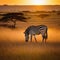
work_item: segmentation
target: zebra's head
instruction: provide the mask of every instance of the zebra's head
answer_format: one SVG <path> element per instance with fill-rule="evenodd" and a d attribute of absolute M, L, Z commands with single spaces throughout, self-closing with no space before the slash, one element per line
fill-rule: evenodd
<path fill-rule="evenodd" d="M 25 36 L 25 41 L 28 42 L 29 38 L 29 34 L 26 32 L 24 32 Z"/>

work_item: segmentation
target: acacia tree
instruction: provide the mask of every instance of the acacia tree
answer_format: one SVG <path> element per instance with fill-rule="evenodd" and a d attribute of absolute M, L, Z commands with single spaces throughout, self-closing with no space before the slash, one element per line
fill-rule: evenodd
<path fill-rule="evenodd" d="M 24 15 L 23 13 L 9 13 L 1 15 L 3 16 L 0 20 L 2 22 L 7 22 L 12 21 L 14 24 L 14 29 L 16 26 L 16 21 L 18 20 L 24 22 L 26 22 L 25 18 L 26 19 L 27 19 Z"/>

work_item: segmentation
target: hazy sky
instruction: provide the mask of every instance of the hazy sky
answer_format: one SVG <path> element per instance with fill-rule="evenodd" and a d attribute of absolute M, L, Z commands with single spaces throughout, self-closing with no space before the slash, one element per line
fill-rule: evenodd
<path fill-rule="evenodd" d="M 0 5 L 8 4 L 9 5 L 60 5 L 60 0 L 1 0 L 0 3 Z"/>

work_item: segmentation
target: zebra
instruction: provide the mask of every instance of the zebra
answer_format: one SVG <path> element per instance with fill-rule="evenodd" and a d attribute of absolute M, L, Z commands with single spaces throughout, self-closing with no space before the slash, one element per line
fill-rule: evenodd
<path fill-rule="evenodd" d="M 42 35 L 42 42 L 45 42 L 45 44 L 48 37 L 47 30 L 48 30 L 48 27 L 46 25 L 38 25 L 38 26 L 34 26 L 34 25 L 30 26 L 27 28 L 24 33 L 25 34 L 25 41 L 28 42 L 29 38 L 29 36 L 32 43 L 32 36 L 34 36 L 34 38 L 36 42 L 38 41 L 36 40 L 36 35 L 39 35 L 40 34 Z M 29 35 L 30 35 L 30 36 Z"/>

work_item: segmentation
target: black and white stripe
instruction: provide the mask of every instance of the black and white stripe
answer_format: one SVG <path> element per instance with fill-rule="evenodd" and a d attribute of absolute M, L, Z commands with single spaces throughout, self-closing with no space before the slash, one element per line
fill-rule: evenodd
<path fill-rule="evenodd" d="M 34 25 L 30 26 L 26 29 L 24 33 L 25 33 L 25 40 L 28 41 L 29 37 L 30 34 L 31 36 L 31 42 L 32 40 L 32 36 L 34 36 L 35 37 L 35 41 L 37 41 L 35 36 L 36 35 L 37 35 L 41 34 L 43 38 L 42 40 L 43 42 L 45 38 L 45 42 L 47 38 L 47 31 L 48 29 L 46 25 L 44 25 L 32 26 Z"/>

